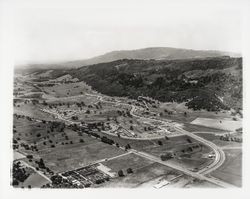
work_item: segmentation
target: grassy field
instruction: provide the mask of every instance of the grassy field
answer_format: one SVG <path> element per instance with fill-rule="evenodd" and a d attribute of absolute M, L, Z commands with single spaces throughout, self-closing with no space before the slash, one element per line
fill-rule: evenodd
<path fill-rule="evenodd" d="M 187 183 L 184 187 L 185 188 L 220 188 L 220 187 L 207 181 L 197 180 L 199 179 L 195 179 Z"/>
<path fill-rule="evenodd" d="M 43 87 L 43 90 L 48 94 L 52 95 L 56 97 L 64 97 L 77 95 L 81 95 L 81 93 L 86 93 L 84 92 L 91 90 L 82 82 L 77 82 L 75 83 L 70 83 L 57 85 L 50 87 Z"/>
<path fill-rule="evenodd" d="M 183 128 L 185 130 L 191 132 L 210 132 L 219 133 L 223 133 L 227 132 L 227 131 L 220 129 L 213 128 L 199 125 L 188 123 L 184 123 Z"/>
<path fill-rule="evenodd" d="M 53 142 L 58 141 L 60 141 L 60 138 L 59 140 L 57 139 L 62 137 L 62 132 L 55 131 L 53 132 L 47 132 L 50 130 L 47 124 L 41 123 L 43 122 L 30 121 L 25 118 L 18 118 L 20 119 L 14 118 L 14 122 L 16 133 L 14 133 L 14 137 L 15 139 L 19 139 L 24 142 L 30 144 L 37 144 L 39 149 L 39 144 L 40 146 L 42 142 L 48 142 L 48 140 L 52 140 Z M 72 131 L 68 129 L 65 130 L 66 135 L 68 133 L 72 133 Z M 40 136 L 37 135 L 41 134 L 40 135 Z"/>
<path fill-rule="evenodd" d="M 231 119 L 220 119 L 204 118 L 200 118 L 200 117 L 191 122 L 191 124 L 194 124 L 209 127 L 225 130 L 231 131 L 235 131 L 237 129 L 242 127 L 242 122 L 240 121 L 235 121 Z"/>
<path fill-rule="evenodd" d="M 208 118 L 217 119 L 229 118 L 231 117 L 230 113 L 221 111 L 222 112 L 212 112 L 204 110 L 200 110 L 194 111 L 192 109 L 188 109 L 185 105 L 185 101 L 184 103 L 178 103 L 175 102 L 171 103 L 161 103 L 159 108 L 158 111 L 160 111 L 163 113 L 163 117 L 179 122 L 189 123 L 199 117 L 204 117 Z M 164 111 L 165 109 L 174 113 L 170 115 L 168 114 Z M 157 109 L 150 108 L 154 111 L 157 111 Z M 188 115 L 184 115 L 184 112 L 188 113 L 186 114 Z"/>
<path fill-rule="evenodd" d="M 217 135 L 213 133 L 196 133 L 196 135 L 197 135 L 210 141 L 211 141 L 218 146 L 223 147 L 238 147 L 242 146 L 242 143 L 234 142 L 230 141 L 226 141 L 220 140 L 220 135 Z"/>
<path fill-rule="evenodd" d="M 83 146 L 77 145 L 65 148 L 56 148 L 52 150 L 48 150 L 48 151 L 41 154 L 42 153 L 39 154 L 44 160 L 47 166 L 56 172 L 61 172 L 69 170 L 72 170 L 94 162 L 101 159 L 113 157 L 121 154 L 124 153 L 122 150 L 119 150 L 113 146 L 108 145 L 100 142 L 96 143 L 95 143 Z"/>
<path fill-rule="evenodd" d="M 128 144 L 134 149 L 148 153 L 153 155 L 159 157 L 169 151 L 181 149 L 185 146 L 187 146 L 190 144 L 187 140 L 188 137 L 192 142 L 192 143 L 196 143 L 197 142 L 193 139 L 187 136 L 182 136 L 172 137 L 168 140 L 164 139 L 146 140 L 139 140 L 125 139 L 112 136 L 107 136 L 110 138 L 114 140 L 122 146 L 124 146 Z M 208 153 L 212 150 L 204 145 L 201 150 L 191 154 L 189 157 L 181 157 L 172 160 L 176 162 L 176 163 L 180 163 L 185 165 L 191 169 L 202 167 L 204 167 L 211 162 L 211 159 L 209 159 L 203 156 L 203 155 Z M 162 141 L 162 145 L 158 145 L 158 141 Z"/>
<path fill-rule="evenodd" d="M 139 169 L 148 165 L 152 164 L 153 162 L 145 158 L 143 158 L 137 155 L 133 154 L 129 154 L 112 160 L 106 161 L 108 162 L 103 162 L 102 164 L 112 169 L 112 171 L 117 173 L 119 170 L 123 170 L 126 174 L 126 169 L 131 168 L 134 172 Z"/>
<path fill-rule="evenodd" d="M 19 115 L 23 115 L 38 119 L 43 120 L 41 119 L 46 120 L 55 120 L 53 116 L 40 110 L 40 107 L 36 105 L 28 104 L 22 104 L 24 105 L 20 105 L 20 107 L 15 107 L 14 112 L 15 113 Z"/>
<path fill-rule="evenodd" d="M 37 173 L 36 172 L 32 173 L 23 183 L 20 183 L 18 187 L 22 187 L 27 188 L 30 184 L 31 186 L 31 188 L 39 188 L 48 183 L 50 183 L 49 181 Z"/>
<path fill-rule="evenodd" d="M 242 150 L 238 149 L 226 149 L 228 150 L 224 150 L 224 151 L 226 155 L 226 160 L 222 166 L 215 171 L 211 173 L 211 175 L 226 182 L 233 184 L 239 187 L 241 187 L 242 183 Z"/>
<path fill-rule="evenodd" d="M 49 147 L 39 151 L 39 156 L 43 158 L 47 166 L 56 172 L 60 172 L 68 170 L 72 170 L 94 162 L 101 159 L 113 157 L 124 153 L 124 151 L 114 146 L 109 145 L 102 142 L 96 139 L 90 137 L 86 135 L 80 137 L 84 140 L 84 144 L 79 142 L 79 136 L 74 138 L 76 139 L 70 138 L 73 142 L 73 144 L 62 145 L 60 144 L 54 148 Z"/>
<path fill-rule="evenodd" d="M 69 96 L 57 98 L 52 97 L 47 99 L 46 100 L 47 103 L 76 103 L 83 102 L 87 105 L 98 102 L 97 98 L 95 97 L 83 95 L 78 95 L 74 96 Z"/>
<path fill-rule="evenodd" d="M 109 145 L 102 142 L 85 134 L 80 135 L 76 132 L 66 128 L 65 127 L 64 132 L 60 132 L 56 131 L 48 133 L 47 125 L 40 122 L 29 121 L 26 119 L 20 118 L 15 122 L 17 133 L 13 134 L 15 139 L 19 138 L 21 142 L 36 146 L 38 150 L 36 151 L 26 150 L 19 146 L 19 150 L 27 154 L 31 154 L 35 157 L 39 158 L 43 158 L 46 165 L 55 172 L 59 172 L 67 170 L 74 169 L 101 159 L 108 158 L 119 155 L 124 153 L 124 151 L 114 146 Z M 38 132 L 42 136 L 37 137 Z M 79 142 L 81 138 L 84 142 Z"/>
<path fill-rule="evenodd" d="M 189 142 L 187 140 L 188 136 L 182 135 L 184 136 L 169 137 L 169 141 L 164 138 L 158 139 L 144 140 L 140 140 L 125 138 L 119 138 L 116 136 L 110 135 L 100 132 L 100 135 L 103 135 L 111 139 L 112 139 L 121 146 L 124 146 L 128 144 L 132 147 L 131 148 L 144 151 L 145 150 L 148 148 L 153 147 L 151 148 L 157 147 L 159 146 L 158 141 L 161 141 L 163 145 L 162 144 L 163 148 L 165 145 L 167 146 L 169 150 L 179 145 L 181 145 Z M 193 140 L 192 138 L 189 139 Z"/>
<path fill-rule="evenodd" d="M 162 176 L 168 176 L 166 175 L 176 176 L 180 175 L 180 172 L 174 170 L 166 166 L 162 165 L 158 163 L 151 163 L 153 164 L 146 165 L 140 168 L 136 169 L 136 171 L 132 174 L 127 174 L 126 173 L 124 177 L 119 177 L 112 179 L 108 182 L 97 187 L 103 187 L 120 188 L 118 187 L 127 188 L 133 188 L 138 187 L 144 183 L 151 181 Z"/>

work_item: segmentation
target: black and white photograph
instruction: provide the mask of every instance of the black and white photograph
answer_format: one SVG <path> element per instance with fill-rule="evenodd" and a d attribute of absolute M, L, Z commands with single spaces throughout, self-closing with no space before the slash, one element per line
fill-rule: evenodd
<path fill-rule="evenodd" d="M 83 197 L 86 191 L 111 190 L 138 190 L 139 194 L 146 190 L 164 193 L 174 189 L 176 192 L 183 190 L 233 190 L 245 192 L 248 165 L 247 146 L 247 102 L 243 104 L 246 94 L 248 50 L 249 1 L 138 1 L 100 1 L 16 0 L 11 1 L 1 0 L 0 38 L 3 42 L 0 53 L 4 61 L 1 64 L 1 86 L 6 90 L 1 95 L 8 98 L 6 102 L 1 102 L 4 128 L 0 132 L 5 137 L 1 152 L 1 176 L 4 172 L 9 178 L 0 181 L 13 192 L 32 193 L 33 190 L 54 191 L 59 192 L 67 190 L 80 192 Z"/>

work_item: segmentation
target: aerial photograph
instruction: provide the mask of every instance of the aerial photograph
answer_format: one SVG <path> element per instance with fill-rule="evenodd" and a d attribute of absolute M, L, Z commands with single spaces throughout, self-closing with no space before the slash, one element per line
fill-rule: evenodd
<path fill-rule="evenodd" d="M 11 186 L 16 189 L 51 189 L 122 188 L 148 188 L 157 189 L 180 188 L 242 188 L 242 153 L 243 131 L 242 127 L 243 117 L 242 95 L 243 85 L 242 81 L 243 61 L 241 50 L 241 17 L 236 7 L 200 7 L 194 12 L 189 12 L 186 6 L 172 5 L 172 9 L 154 4 L 156 11 L 150 13 L 153 8 L 151 4 L 128 6 L 125 2 L 118 4 L 73 4 L 33 3 L 29 1 L 25 4 L 15 4 L 15 12 L 16 50 L 15 65 L 13 79 L 13 120 L 11 149 L 13 158 L 11 164 Z"/>

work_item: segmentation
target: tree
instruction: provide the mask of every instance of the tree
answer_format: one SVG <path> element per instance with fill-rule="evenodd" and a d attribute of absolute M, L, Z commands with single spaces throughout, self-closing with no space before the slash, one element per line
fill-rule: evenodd
<path fill-rule="evenodd" d="M 27 155 L 26 157 L 29 159 L 33 159 L 33 155 Z"/>
<path fill-rule="evenodd" d="M 162 141 L 159 140 L 158 143 L 160 145 L 164 144 L 162 142 Z"/>
<path fill-rule="evenodd" d="M 190 138 L 187 138 L 187 142 L 189 143 L 193 143 L 192 142 Z"/>
<path fill-rule="evenodd" d="M 82 139 L 79 140 L 81 144 L 82 143 L 85 141 Z"/>
<path fill-rule="evenodd" d="M 61 184 L 61 183 L 63 179 L 62 177 L 58 175 L 55 175 L 51 177 L 52 184 L 57 184 L 55 185 Z"/>
<path fill-rule="evenodd" d="M 128 168 L 127 171 L 128 174 L 133 173 L 133 172 L 132 168 Z"/>
<path fill-rule="evenodd" d="M 130 143 L 129 145 L 128 143 L 125 147 L 125 149 L 131 149 Z"/>
<path fill-rule="evenodd" d="M 188 147 L 188 149 L 191 153 L 193 151 L 192 147 Z"/>
<path fill-rule="evenodd" d="M 90 114 L 90 110 L 88 110 L 87 109 L 86 114 Z"/>
<path fill-rule="evenodd" d="M 133 126 L 130 126 L 130 129 L 131 131 L 134 130 Z"/>
<path fill-rule="evenodd" d="M 13 186 L 18 186 L 19 183 L 18 180 L 14 179 L 12 183 Z"/>
<path fill-rule="evenodd" d="M 78 120 L 78 116 L 72 116 L 71 119 L 74 120 Z"/>
<path fill-rule="evenodd" d="M 118 171 L 118 176 L 121 177 L 125 176 L 124 175 L 123 171 L 121 170 Z"/>
<path fill-rule="evenodd" d="M 173 158 L 173 157 L 172 153 L 169 152 L 165 154 L 160 156 L 162 161 L 163 161 Z"/>

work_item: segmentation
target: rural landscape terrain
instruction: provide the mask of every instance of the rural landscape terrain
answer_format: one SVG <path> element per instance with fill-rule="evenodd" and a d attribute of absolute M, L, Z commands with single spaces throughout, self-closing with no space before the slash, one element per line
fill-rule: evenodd
<path fill-rule="evenodd" d="M 19 188 L 154 188 L 236 188 L 242 186 L 242 61 L 241 55 L 226 52 L 214 51 L 203 51 L 158 47 L 126 51 L 114 51 L 91 59 L 51 64 L 35 64 L 24 67 L 16 67 L 14 73 L 13 104 L 14 108 L 13 119 L 13 141 L 12 186 Z"/>

